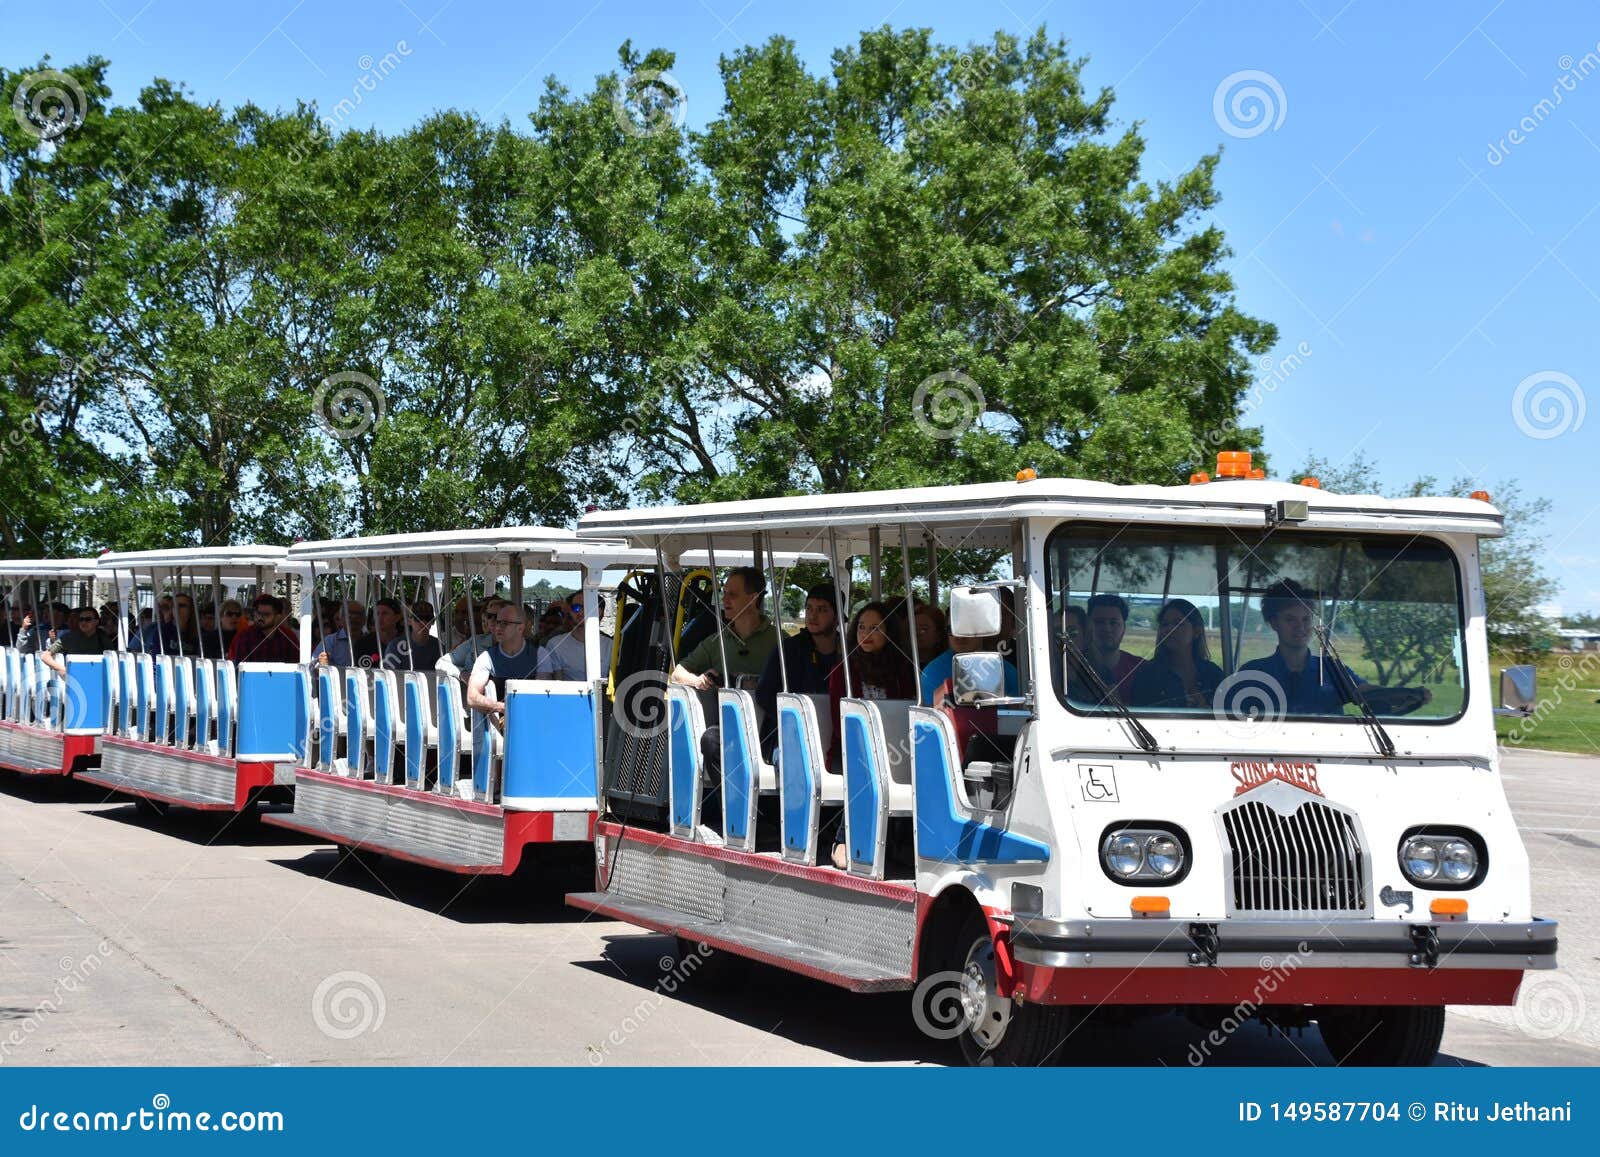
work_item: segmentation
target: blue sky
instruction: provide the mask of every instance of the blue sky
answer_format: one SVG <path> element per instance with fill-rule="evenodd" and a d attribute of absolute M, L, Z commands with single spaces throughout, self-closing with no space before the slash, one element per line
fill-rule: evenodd
<path fill-rule="evenodd" d="M 1260 392 L 1250 420 L 1262 423 L 1279 474 L 1315 453 L 1335 460 L 1359 452 L 1375 460 L 1389 484 L 1468 475 L 1489 488 L 1505 477 L 1552 501 L 1546 557 L 1566 610 L 1600 610 L 1600 500 L 1593 482 L 1600 434 L 1600 360 L 1600 9 L 1578 3 L 1527 6 L 1484 0 L 1401 9 L 1378 0 L 1287 0 L 1278 4 L 1197 0 L 1129 5 L 1003 0 L 981 3 L 698 0 L 650 4 L 589 0 L 567 4 L 386 0 L 334 5 L 268 0 L 235 9 L 162 0 L 88 0 L 66 7 L 2 0 L 6 66 L 25 67 L 47 52 L 58 65 L 104 54 L 119 101 L 158 75 L 183 82 L 198 99 L 287 107 L 304 98 L 327 110 L 349 95 L 371 60 L 399 51 L 401 62 L 346 123 L 398 131 L 435 109 L 456 106 L 521 125 L 550 74 L 579 92 L 615 65 L 619 43 L 672 49 L 693 128 L 719 108 L 718 56 L 778 33 L 793 39 L 814 71 L 826 68 L 831 51 L 878 24 L 931 27 L 947 43 L 986 39 L 999 27 L 1021 35 L 1042 24 L 1088 58 L 1087 82 L 1115 87 L 1119 122 L 1141 122 L 1150 177 L 1174 176 L 1206 152 L 1225 145 L 1218 181 L 1242 309 L 1279 325 L 1279 359 L 1299 349 L 1299 364 Z"/>

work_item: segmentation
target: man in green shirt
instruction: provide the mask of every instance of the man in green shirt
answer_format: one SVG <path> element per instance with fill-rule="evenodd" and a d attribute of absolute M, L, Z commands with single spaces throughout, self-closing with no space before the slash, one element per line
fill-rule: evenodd
<path fill-rule="evenodd" d="M 761 608 L 766 584 L 761 571 L 753 567 L 741 567 L 731 570 L 722 586 L 722 634 L 713 633 L 691 652 L 680 658 L 668 681 L 708 693 L 722 686 L 737 688 L 746 679 L 752 691 L 778 641 L 776 628 Z M 721 817 L 720 788 L 721 756 L 720 726 L 707 727 L 701 745 L 706 781 L 702 803 L 702 819 L 705 826 L 716 829 Z"/>

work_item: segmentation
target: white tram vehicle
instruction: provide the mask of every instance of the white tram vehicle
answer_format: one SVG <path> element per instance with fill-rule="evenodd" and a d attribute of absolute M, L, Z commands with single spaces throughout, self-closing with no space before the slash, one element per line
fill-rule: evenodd
<path fill-rule="evenodd" d="M 308 615 L 303 576 L 279 546 L 246 545 L 104 553 L 98 560 L 100 577 L 114 587 L 126 608 L 152 611 L 150 623 L 142 627 L 124 614 L 119 650 L 106 656 L 111 708 L 101 743 L 101 765 L 79 778 L 132 798 L 147 810 L 162 811 L 170 806 L 256 816 L 258 803 L 286 803 L 293 784 L 293 766 L 309 738 Z M 263 649 L 244 655 L 224 639 L 221 615 L 209 632 L 199 622 L 207 607 L 219 611 L 229 599 L 242 604 L 239 632 L 261 624 L 253 603 L 270 594 L 283 608 L 270 628 L 282 654 L 274 661 L 262 661 Z"/>
<path fill-rule="evenodd" d="M 1130 486 L 1020 474 L 1013 482 L 588 513 L 578 535 L 621 539 L 656 553 L 667 576 L 688 549 L 825 552 L 838 585 L 939 600 L 938 574 L 970 567 L 949 593 L 950 680 L 906 699 L 778 694 L 775 720 L 762 720 L 747 689 L 668 687 L 662 732 L 634 724 L 608 756 L 595 841 L 596 890 L 568 897 L 572 906 L 857 990 L 915 990 L 918 1001 L 961 1009 L 952 1034 L 970 1063 L 1035 1064 L 1054 1057 L 1089 1011 L 1180 1008 L 1199 1017 L 1238 1007 L 1282 1028 L 1315 1023 L 1342 1064 L 1427 1064 L 1438 1051 L 1446 1004 L 1511 1005 L 1525 970 L 1555 967 L 1556 925 L 1532 914 L 1529 865 L 1499 777 L 1478 540 L 1502 534 L 1502 517 L 1485 496 L 1389 499 L 1266 480 L 1234 454 L 1188 486 Z M 704 822 L 706 720 L 720 724 L 720 817 Z M 658 673 L 676 662 L 664 633 L 655 640 Z M 761 729 L 777 731 L 771 760 L 761 754 Z"/>
<path fill-rule="evenodd" d="M 79 625 L 51 612 L 65 602 L 70 617 L 79 607 L 95 608 L 97 565 L 95 559 L 59 559 L 51 560 L 0 560 L 0 583 L 6 587 L 5 613 L 11 618 L 5 647 L 0 647 L 0 768 L 31 776 L 68 776 L 93 769 L 99 761 L 101 740 L 110 708 L 106 661 L 98 655 L 62 654 L 55 661 L 63 670 L 46 661 L 51 630 L 63 635 Z"/>

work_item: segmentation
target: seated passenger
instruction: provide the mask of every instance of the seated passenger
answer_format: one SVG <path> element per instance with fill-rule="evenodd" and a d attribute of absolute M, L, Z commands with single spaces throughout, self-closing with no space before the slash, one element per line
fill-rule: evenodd
<path fill-rule="evenodd" d="M 413 670 L 426 671 L 432 670 L 442 654 L 442 645 L 431 633 L 435 609 L 429 602 L 419 600 L 414 602 L 406 613 L 406 632 L 386 646 L 382 663 L 383 668 L 399 671 Z"/>
<path fill-rule="evenodd" d="M 790 693 L 828 695 L 830 678 L 839 661 L 839 632 L 837 594 L 830 582 L 811 587 L 806 596 L 803 629 L 783 639 L 781 656 L 776 647 L 770 655 L 757 685 L 754 695 L 762 723 L 761 745 L 764 757 L 770 761 L 777 742 L 777 713 L 776 698 L 783 686 L 785 673 Z"/>
<path fill-rule="evenodd" d="M 100 655 L 107 649 L 99 630 L 100 615 L 92 606 L 84 606 L 73 612 L 70 629 L 59 633 L 41 656 L 41 661 L 59 674 L 65 675 L 67 670 L 64 655 Z"/>
<path fill-rule="evenodd" d="M 503 730 L 507 681 L 532 678 L 536 661 L 535 649 L 525 638 L 526 614 L 519 605 L 505 601 L 491 620 L 498 641 L 478 656 L 473 665 L 467 687 L 467 708 L 485 716 L 490 724 Z"/>
<path fill-rule="evenodd" d="M 996 651 L 1001 643 L 999 635 L 986 638 L 969 638 L 950 635 L 948 649 L 925 664 L 920 675 L 921 703 L 929 706 L 938 705 L 953 674 L 954 658 L 956 654 Z M 1017 667 L 1008 659 L 1004 659 L 1005 695 L 1014 697 L 1020 693 Z"/>
<path fill-rule="evenodd" d="M 766 581 L 760 570 L 750 566 L 731 569 L 722 587 L 723 630 L 710 633 L 693 651 L 681 656 L 669 676 L 669 683 L 691 686 L 697 691 L 710 692 L 724 686 L 737 689 L 743 680 L 755 684 L 777 644 L 776 630 L 762 608 Z M 707 784 L 702 800 L 703 825 L 714 828 L 720 816 L 721 726 L 708 726 L 702 738 L 701 749 Z M 723 671 L 725 653 L 727 671 Z"/>
<path fill-rule="evenodd" d="M 473 608 L 478 617 L 481 628 L 477 634 L 469 634 L 471 614 L 465 615 L 462 630 L 463 639 L 448 655 L 441 657 L 435 668 L 443 674 L 465 680 L 469 675 L 478 657 L 495 644 L 495 620 L 501 608 L 507 605 L 506 600 L 496 597 L 491 597 Z"/>
<path fill-rule="evenodd" d="M 937 606 L 929 603 L 918 603 L 915 615 L 917 635 L 917 656 L 923 668 L 949 649 L 949 635 L 947 621 L 943 611 Z"/>
<path fill-rule="evenodd" d="M 570 620 L 573 624 L 569 630 L 546 641 L 541 648 L 536 673 L 536 678 L 588 682 L 585 642 L 585 612 L 582 594 L 573 594 L 568 605 Z M 611 650 L 608 639 L 602 636 L 600 640 L 600 679 L 609 678 L 611 666 Z M 603 596 L 597 596 L 597 613 L 603 617 L 606 608 Z"/>
<path fill-rule="evenodd" d="M 286 615 L 284 600 L 263 592 L 253 603 L 254 621 L 237 632 L 229 650 L 228 659 L 235 662 L 278 663 L 295 664 L 299 662 L 299 638 L 293 623 Z"/>
<path fill-rule="evenodd" d="M 335 603 L 332 621 L 324 625 L 332 628 L 322 640 L 318 655 L 318 663 L 338 667 L 352 666 L 353 642 L 365 632 L 366 618 L 366 608 L 356 599 Z"/>
<path fill-rule="evenodd" d="M 1203 620 L 1196 606 L 1185 599 L 1171 599 L 1163 606 L 1158 615 L 1158 633 L 1155 654 L 1135 672 L 1131 687 L 1131 701 L 1136 706 L 1162 708 L 1210 708 L 1214 694 L 1224 677 L 1221 667 L 1210 661 Z"/>
<path fill-rule="evenodd" d="M 372 630 L 357 637 L 351 651 L 351 665 L 364 668 L 369 668 L 381 665 L 384 654 L 390 643 L 400 636 L 406 612 L 398 599 L 386 597 L 378 600 L 373 606 Z"/>
<path fill-rule="evenodd" d="M 1128 702 L 1134 676 L 1145 661 L 1121 649 L 1129 610 L 1129 603 L 1118 594 L 1102 593 L 1089 597 L 1086 614 L 1088 646 L 1085 653 L 1092 668 L 1113 696 L 1123 702 Z"/>
<path fill-rule="evenodd" d="M 1262 594 L 1262 617 L 1278 636 L 1278 644 L 1273 654 L 1244 664 L 1240 670 L 1262 673 L 1282 691 L 1269 687 L 1275 702 L 1282 701 L 1287 714 L 1342 715 L 1348 698 L 1340 689 L 1331 660 L 1310 653 L 1316 595 L 1294 579 L 1284 579 L 1270 585 Z M 1358 695 L 1376 711 L 1388 714 L 1406 714 L 1431 701 L 1431 691 L 1425 688 L 1381 688 L 1372 686 L 1347 666 L 1343 668 Z"/>
<path fill-rule="evenodd" d="M 842 661 L 831 673 L 828 686 L 833 738 L 827 757 L 829 769 L 837 771 L 842 767 L 840 700 L 845 697 L 879 700 L 916 700 L 918 692 L 918 676 L 910 657 L 904 621 L 889 617 L 885 603 L 873 601 L 858 611 L 848 633 L 851 645 L 848 654 L 848 689 L 846 685 L 846 664 Z"/>

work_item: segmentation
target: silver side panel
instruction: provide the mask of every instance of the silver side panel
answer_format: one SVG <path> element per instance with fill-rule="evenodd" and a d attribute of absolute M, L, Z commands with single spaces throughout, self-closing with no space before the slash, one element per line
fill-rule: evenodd
<path fill-rule="evenodd" d="M 108 744 L 103 748 L 101 766 L 94 776 L 97 783 L 110 787 L 155 793 L 161 796 L 201 803 L 233 805 L 236 797 L 237 777 L 236 768 L 231 764 L 219 764 L 184 757 L 178 753 Z"/>
<path fill-rule="evenodd" d="M 26 730 L 6 729 L 9 739 L 7 754 L 11 763 L 43 769 L 60 769 L 63 757 L 63 739 L 61 735 L 42 733 Z"/>
<path fill-rule="evenodd" d="M 849 975 L 910 977 L 916 921 L 912 900 L 828 886 L 754 865 L 700 856 L 630 841 L 624 837 L 620 847 L 607 846 L 608 886 L 601 901 L 625 907 L 634 904 L 675 914 L 698 935 L 710 935 Z"/>
<path fill-rule="evenodd" d="M 420 795 L 416 798 L 356 787 L 303 779 L 297 782 L 292 820 L 297 825 L 325 832 L 339 842 L 398 852 L 437 862 L 464 867 L 499 868 L 504 860 L 505 814 L 485 815 L 448 807 Z"/>

